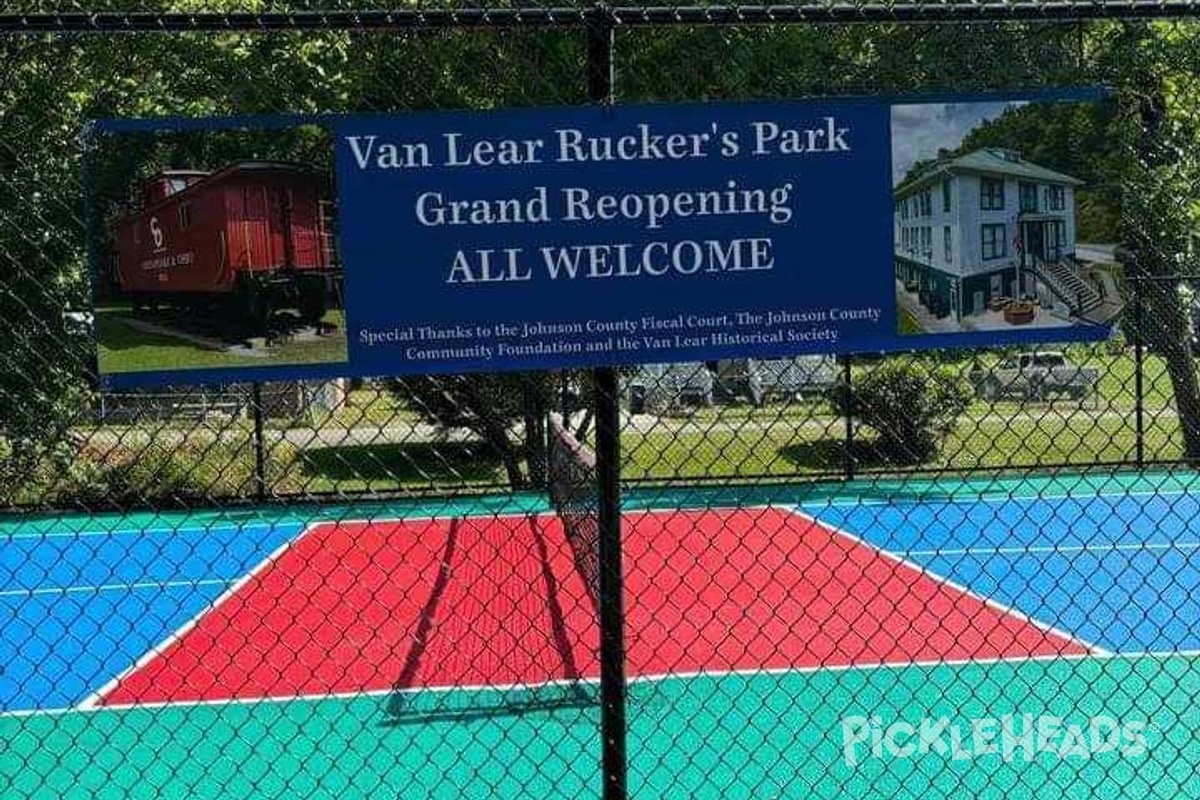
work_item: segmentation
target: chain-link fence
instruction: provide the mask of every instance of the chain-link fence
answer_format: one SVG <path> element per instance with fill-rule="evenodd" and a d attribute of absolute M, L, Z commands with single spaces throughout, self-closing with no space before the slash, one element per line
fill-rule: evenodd
<path fill-rule="evenodd" d="M 1198 739 L 1200 382 L 1193 353 L 1200 315 L 1193 237 L 1200 162 L 1200 26 L 1191 3 L 937 3 L 703 7 L 460 8 L 446 3 L 382 12 L 352 3 L 16 3 L 0 19 L 0 507 L 0 788 L 5 797 L 596 797 L 630 797 L 1197 796 Z M 1073 267 L 1104 272 L 1098 291 L 1119 293 L 1125 309 L 1110 341 L 1094 344 L 670 364 L 592 371 L 101 390 L 93 338 L 122 324 L 91 303 L 112 197 L 85 197 L 85 124 L 97 118 L 419 110 L 642 102 L 1097 86 L 1111 87 L 1116 104 L 1034 144 L 1089 177 Z M 1050 278 L 1034 290 L 1003 286 L 974 303 L 984 314 L 1084 302 Z M 129 146 L 104 156 L 134 167 L 210 168 L 184 140 L 167 150 Z M 897 268 L 912 324 L 936 325 L 947 310 L 924 283 Z M 149 359 L 178 342 L 126 340 L 107 336 L 98 359 Z"/>

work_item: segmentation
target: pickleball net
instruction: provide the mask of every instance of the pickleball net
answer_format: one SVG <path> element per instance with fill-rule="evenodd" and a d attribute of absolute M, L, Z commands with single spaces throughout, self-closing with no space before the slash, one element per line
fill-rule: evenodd
<path fill-rule="evenodd" d="M 598 614 L 600 565 L 599 540 L 599 514 L 596 459 L 594 451 L 575 437 L 567 428 L 559 415 L 551 415 L 549 419 L 547 485 L 551 503 L 560 520 L 588 595 Z"/>
<path fill-rule="evenodd" d="M 599 704 L 599 689 L 592 670 L 598 643 L 589 641 L 587 616 L 599 617 L 599 510 L 595 452 L 571 434 L 560 417 L 551 415 L 547 431 L 547 492 L 558 522 L 546 514 L 536 514 L 519 523 L 479 518 L 461 523 L 463 545 L 447 549 L 439 572 L 442 598 L 429 604 L 424 616 L 438 625 L 418 626 L 404 671 L 387 703 L 387 713 L 398 725 L 414 719 L 463 718 L 530 711 L 589 708 Z M 468 637 L 502 623 L 508 635 L 494 634 L 492 641 L 509 640 L 510 651 L 488 649 L 473 656 L 473 673 L 511 675 L 514 661 L 535 663 L 542 679 L 513 684 L 510 677 L 469 687 L 425 689 L 409 678 L 422 672 L 417 653 L 447 650 L 432 643 L 431 636 Z M 581 598 L 577 582 L 554 580 L 551 563 L 558 559 L 564 569 L 568 555 L 579 575 L 588 599 Z M 468 608 L 474 617 L 469 621 L 445 617 L 455 608 Z M 483 599 L 503 581 L 497 603 Z M 515 575 L 530 578 L 529 586 L 519 583 L 512 582 Z M 458 604 L 447 599 L 457 591 Z M 539 531 L 527 541 L 528 530 Z"/>

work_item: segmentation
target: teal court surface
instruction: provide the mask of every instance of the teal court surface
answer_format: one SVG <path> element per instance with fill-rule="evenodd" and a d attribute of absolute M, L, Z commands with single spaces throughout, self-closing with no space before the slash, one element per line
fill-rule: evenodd
<path fill-rule="evenodd" d="M 623 520 L 630 703 L 630 788 L 634 797 L 958 797 L 988 785 L 1016 798 L 1086 786 L 1098 796 L 1190 796 L 1200 764 L 1200 529 L 1200 476 L 1179 473 L 974 481 L 926 481 L 630 492 Z M 599 709 L 590 700 L 598 674 L 596 610 L 560 522 L 537 497 L 177 514 L 42 518 L 0 524 L 0 796 L 7 797 L 130 797 L 152 793 L 184 797 L 570 796 L 599 789 Z M 580 702 L 537 702 L 553 694 Z"/>

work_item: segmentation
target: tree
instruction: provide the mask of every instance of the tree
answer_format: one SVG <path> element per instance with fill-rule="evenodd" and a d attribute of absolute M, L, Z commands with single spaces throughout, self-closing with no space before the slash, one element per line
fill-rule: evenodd
<path fill-rule="evenodd" d="M 944 438 L 952 432 L 959 416 L 966 410 L 974 397 L 971 388 L 956 372 L 909 357 L 882 361 L 854 380 L 851 387 L 841 380 L 831 388 L 829 398 L 836 414 L 853 418 L 877 433 L 876 448 L 880 455 L 895 464 L 916 464 L 926 461 L 936 454 Z"/>
<path fill-rule="evenodd" d="M 444 429 L 456 428 L 469 430 L 482 440 L 489 449 L 501 458 L 512 489 L 539 488 L 545 485 L 547 456 L 545 420 L 556 390 L 556 382 L 552 373 L 486 373 L 482 374 L 413 377 L 389 381 L 388 388 L 402 404 L 421 415 L 424 421 Z"/>
<path fill-rule="evenodd" d="M 55 449 L 84 412 L 91 362 L 62 318 L 62 310 L 85 305 L 88 297 L 78 136 L 87 120 L 99 117 L 199 116 L 231 113 L 392 111 L 421 108 L 480 108 L 585 102 L 583 37 L 571 30 L 406 32 L 331 31 L 122 35 L 118 37 L 21 36 L 0 38 L 0 316 L 12 333 L 0 352 L 0 438 L 29 458 Z M 1185 270 L 1196 213 L 1188 202 L 1200 175 L 1197 157 L 1196 35 L 1193 28 L 1165 23 L 1092 23 L 1085 27 L 1014 22 L 1005 24 L 716 27 L 630 29 L 621 36 L 617 91 L 622 102 L 979 89 L 1108 81 L 1127 99 L 1114 121 L 1076 120 L 1070 137 L 1044 146 L 1087 141 L 1070 153 L 1085 168 L 1110 169 L 1095 158 L 1129 151 L 1105 145 L 1104 135 L 1119 134 L 1139 153 L 1115 196 L 1098 197 L 1090 225 L 1111 230 L 1111 210 L 1118 207 L 1132 274 L 1154 277 L 1154 287 L 1168 287 Z M 461 411 L 429 414 L 440 423 L 468 418 L 506 448 L 513 485 L 537 479 L 539 454 L 516 433 L 529 410 L 553 395 L 552 386 L 527 393 L 520 379 L 470 376 L 441 389 Z M 1145 295 L 1144 339 L 1167 358 L 1188 454 L 1200 458 L 1200 405 L 1185 305 L 1173 288 Z M 143 0 L 140 8 L 246 8 L 247 0 Z M 503 412 L 471 399 L 502 396 Z M 113 0 L 96 7 L 129 5 Z"/>
<path fill-rule="evenodd" d="M 1195 271 L 1192 243 L 1198 220 L 1194 189 L 1200 179 L 1200 112 L 1197 108 L 1200 91 L 1196 76 L 1196 44 L 1192 37 L 1166 24 L 1125 22 L 1114 34 L 1108 58 L 1125 96 L 1123 140 L 1135 156 L 1126 175 L 1125 206 L 1121 215 L 1127 248 L 1123 261 L 1140 299 L 1132 328 L 1153 349 L 1162 354 L 1172 386 L 1186 457 L 1200 459 L 1200 382 L 1197 377 L 1190 316 L 1179 276 Z"/>

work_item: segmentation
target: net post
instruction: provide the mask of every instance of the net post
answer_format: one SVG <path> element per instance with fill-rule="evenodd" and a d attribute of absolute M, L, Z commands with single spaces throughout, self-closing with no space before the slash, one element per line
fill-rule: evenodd
<path fill-rule="evenodd" d="M 596 450 L 599 538 L 599 608 L 602 720 L 601 724 L 603 791 L 603 800 L 627 800 L 626 698 L 622 555 L 621 548 L 618 374 L 616 368 L 604 367 L 594 370 L 596 393 Z M 587 14 L 586 40 L 588 97 L 593 103 L 610 104 L 613 100 L 613 70 L 614 20 L 611 10 L 604 3 L 596 3 Z"/>

